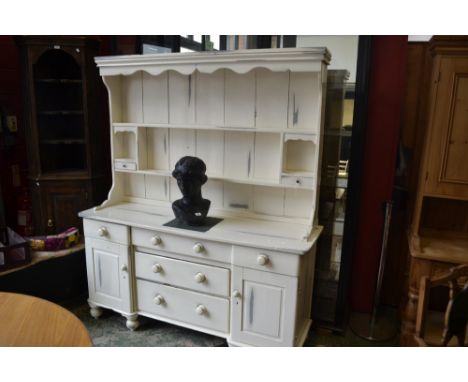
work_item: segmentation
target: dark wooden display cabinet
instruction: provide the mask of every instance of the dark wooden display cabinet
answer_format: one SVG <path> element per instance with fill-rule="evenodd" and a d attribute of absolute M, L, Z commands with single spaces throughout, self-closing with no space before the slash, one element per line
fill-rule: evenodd
<path fill-rule="evenodd" d="M 22 64 L 23 98 L 23 105 L 28 158 L 28 175 L 32 197 L 35 234 L 50 234 L 57 233 L 71 226 L 82 227 L 77 212 L 98 204 L 103 200 L 110 185 L 109 140 L 109 127 L 106 101 L 104 88 L 93 59 L 99 52 L 99 40 L 87 37 L 64 37 L 24 36 L 17 38 L 17 43 L 20 48 Z"/>

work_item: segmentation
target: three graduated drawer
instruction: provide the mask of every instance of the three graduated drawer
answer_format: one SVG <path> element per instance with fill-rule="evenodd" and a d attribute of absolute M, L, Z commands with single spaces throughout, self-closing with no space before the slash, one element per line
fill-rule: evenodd
<path fill-rule="evenodd" d="M 227 268 L 216 267 L 179 260 L 157 255 L 135 252 L 135 267 L 136 277 L 165 284 L 170 284 L 174 286 L 190 289 L 206 293 L 224 296 L 229 296 L 230 280 L 230 272 Z"/>
<path fill-rule="evenodd" d="M 146 247 L 170 252 L 223 262 L 230 263 L 232 246 L 228 244 L 189 238 L 171 234 L 163 233 L 137 228 L 132 228 L 132 243 L 136 246 Z"/>
<path fill-rule="evenodd" d="M 152 314 L 203 327 L 222 332 L 229 332 L 229 300 L 224 298 L 211 296 L 203 294 L 143 280 L 137 279 L 136 285 L 137 289 L 138 310 Z"/>
<path fill-rule="evenodd" d="M 121 244 L 126 245 L 130 245 L 130 240 L 129 229 L 127 226 L 118 224 L 110 223 L 87 219 L 83 219 L 84 233 L 85 237 L 90 237 Z"/>

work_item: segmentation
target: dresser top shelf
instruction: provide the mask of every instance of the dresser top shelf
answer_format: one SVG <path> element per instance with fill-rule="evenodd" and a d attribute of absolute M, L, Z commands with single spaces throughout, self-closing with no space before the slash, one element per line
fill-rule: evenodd
<path fill-rule="evenodd" d="M 270 221 L 251 218 L 237 217 L 223 217 L 223 221 L 206 232 L 200 232 L 164 226 L 164 224 L 175 218 L 169 208 L 142 204 L 125 202 L 100 209 L 94 208 L 83 211 L 78 216 L 87 219 L 92 219 L 162 232 L 174 234 L 201 240 L 208 240 L 229 243 L 236 245 L 251 246 L 261 248 L 298 254 L 304 254 L 314 245 L 322 230 L 322 226 L 315 226 L 311 229 L 308 225 L 297 223 Z"/>
<path fill-rule="evenodd" d="M 239 73 L 246 73 L 253 69 L 262 67 L 274 71 L 294 71 L 301 72 L 322 70 L 322 63 L 328 64 L 331 58 L 330 52 L 325 48 L 283 48 L 279 49 L 254 49 L 248 50 L 200 52 L 151 54 L 147 55 L 129 55 L 96 57 L 95 60 L 102 76 L 111 75 L 130 75 L 141 69 L 153 75 L 158 75 L 167 70 L 174 70 L 182 74 L 188 75 L 197 70 L 203 73 L 211 73 L 220 69 L 229 69 Z"/>

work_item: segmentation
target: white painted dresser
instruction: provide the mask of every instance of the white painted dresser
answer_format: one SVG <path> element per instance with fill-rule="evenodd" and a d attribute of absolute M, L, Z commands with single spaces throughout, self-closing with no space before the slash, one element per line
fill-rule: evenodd
<path fill-rule="evenodd" d="M 138 327 L 138 316 L 142 315 L 226 338 L 230 345 L 265 346 L 302 346 L 310 327 L 316 242 L 322 228 L 315 225 L 327 66 L 330 56 L 325 48 L 293 49 L 280 49 L 104 57 L 95 59 L 109 94 L 113 184 L 107 200 L 100 206 L 79 213 L 83 217 L 91 314 L 98 318 L 104 307 L 119 312 L 127 318 L 127 327 L 133 330 Z M 170 173 L 178 159 L 186 155 L 197 156 L 205 161 L 209 179 L 202 189 L 203 197 L 211 200 L 210 216 L 224 218 L 206 233 L 163 226 L 174 218 L 170 203 L 182 196 Z"/>

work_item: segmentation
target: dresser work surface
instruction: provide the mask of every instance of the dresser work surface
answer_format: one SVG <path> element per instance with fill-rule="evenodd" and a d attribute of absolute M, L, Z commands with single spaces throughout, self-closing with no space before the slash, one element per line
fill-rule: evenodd
<path fill-rule="evenodd" d="M 84 223 L 90 314 L 97 319 L 106 307 L 122 314 L 130 331 L 139 328 L 138 316 L 145 316 L 225 338 L 231 346 L 302 346 L 309 332 L 314 277 L 316 242 L 323 228 L 317 225 L 316 207 L 323 129 L 324 96 L 329 52 L 324 48 L 239 51 L 105 57 L 95 59 L 109 95 L 113 184 L 106 201 L 101 205 L 80 213 Z M 212 202 L 208 216 L 223 219 L 205 232 L 165 226 L 175 218 L 170 205 L 182 196 L 171 174 L 175 164 L 183 156 L 196 156 L 206 163 L 208 181 L 202 188 L 203 196 Z"/>

